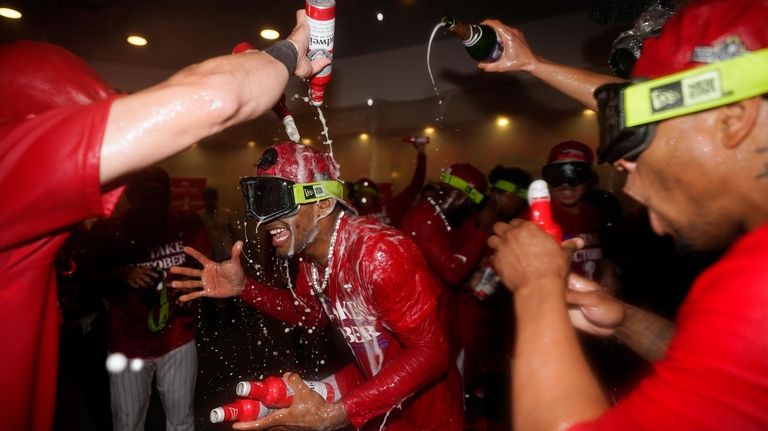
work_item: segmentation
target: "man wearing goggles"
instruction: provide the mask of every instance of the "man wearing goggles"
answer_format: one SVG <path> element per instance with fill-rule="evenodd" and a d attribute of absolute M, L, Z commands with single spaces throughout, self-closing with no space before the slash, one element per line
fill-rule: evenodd
<path fill-rule="evenodd" d="M 515 292 L 518 332 L 514 374 L 515 422 L 519 429 L 561 429 L 568 424 L 579 430 L 624 429 L 768 429 L 768 363 L 764 358 L 768 347 L 768 313 L 764 313 L 768 282 L 768 199 L 768 119 L 767 2 L 763 0 L 708 0 L 692 2 L 669 20 L 658 36 L 645 39 L 642 53 L 632 71 L 637 83 L 601 88 L 596 94 L 600 107 L 601 143 L 598 156 L 627 173 L 626 193 L 647 207 L 654 232 L 673 236 L 680 243 L 701 251 L 729 247 L 725 255 L 696 280 L 678 315 L 676 325 L 605 295 L 599 286 L 568 273 L 569 256 L 580 244 L 576 241 L 559 246 L 532 225 L 517 221 L 496 227 L 490 243 L 497 251 L 496 265 L 505 284 Z M 566 300 L 577 325 L 596 334 L 615 335 L 655 362 L 653 370 L 626 399 L 611 409 L 579 351 Z"/>
<path fill-rule="evenodd" d="M 230 261 L 215 263 L 191 248 L 186 251 L 203 264 L 206 269 L 174 268 L 172 272 L 189 276 L 191 280 L 173 283 L 174 287 L 200 289 L 181 298 L 187 300 L 203 297 L 224 297 L 237 296 L 255 308 L 275 318 L 297 325 L 314 327 L 332 322 L 339 328 L 357 361 L 334 375 L 342 396 L 340 401 L 328 404 L 314 395 L 295 373 L 287 376 L 296 393 L 293 406 L 247 424 L 248 430 L 285 426 L 294 429 L 335 429 L 350 425 L 359 428 L 366 424 L 378 428 L 386 413 L 385 429 L 433 429 L 460 430 L 462 425 L 461 394 L 458 371 L 449 362 L 448 346 L 438 315 L 439 289 L 417 248 L 405 235 L 369 217 L 357 217 L 351 206 L 343 200 L 338 166 L 331 156 L 311 147 L 291 142 L 282 142 L 267 149 L 257 164 L 257 175 L 240 181 L 245 203 L 247 220 L 255 221 L 269 233 L 278 256 L 284 258 L 299 257 L 299 270 L 294 290 L 273 288 L 246 277 L 240 261 L 242 242 L 235 244 Z"/>

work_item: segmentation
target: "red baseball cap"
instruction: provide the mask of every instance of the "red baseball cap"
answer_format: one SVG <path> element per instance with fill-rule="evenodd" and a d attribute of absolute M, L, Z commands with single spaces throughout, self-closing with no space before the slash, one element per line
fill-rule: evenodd
<path fill-rule="evenodd" d="M 589 146 L 581 142 L 570 140 L 558 144 L 551 149 L 547 160 L 547 164 L 573 162 L 584 162 L 582 163 L 592 164 L 594 157 L 593 152 Z"/>
<path fill-rule="evenodd" d="M 114 93 L 103 79 L 88 65 L 80 58 L 59 46 L 42 42 L 20 41 L 0 46 L 0 80 L 3 84 L 0 88 L 0 120 L 11 121 L 23 120 L 55 108 L 74 105 L 86 105 L 106 99 Z"/>
<path fill-rule="evenodd" d="M 339 181 L 340 172 L 338 164 L 331 155 L 320 151 L 314 147 L 290 141 L 282 141 L 267 148 L 257 163 L 256 176 L 274 177 L 286 179 L 298 183 L 309 183 L 323 181 Z M 336 199 L 351 211 L 356 212 L 353 206 L 341 199 Z"/>
<path fill-rule="evenodd" d="M 641 53 L 632 71 L 633 77 L 655 78 L 732 58 L 750 51 L 755 51 L 768 46 L 768 0 L 702 0 L 691 2 L 670 18 L 658 36 L 645 39 Z"/>

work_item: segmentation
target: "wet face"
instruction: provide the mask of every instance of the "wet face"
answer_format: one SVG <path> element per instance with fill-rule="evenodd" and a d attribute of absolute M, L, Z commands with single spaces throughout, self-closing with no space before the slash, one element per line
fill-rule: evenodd
<path fill-rule="evenodd" d="M 266 224 L 265 228 L 271 238 L 272 245 L 275 247 L 277 256 L 283 258 L 290 258 L 303 251 L 315 240 L 319 231 L 316 204 L 301 204 L 297 213 L 293 215 L 275 220 Z"/>
<path fill-rule="evenodd" d="M 643 152 L 634 163 L 622 159 L 614 163 L 615 167 L 628 173 L 624 192 L 648 208 L 650 221 L 655 233 L 662 235 L 671 235 L 681 247 L 696 250 L 714 250 L 724 247 L 740 235 L 739 222 L 724 182 L 730 163 L 725 159 L 728 151 L 713 138 L 717 136 L 717 110 L 675 118 L 661 122 L 658 127 L 654 139 L 648 149 Z"/>
<path fill-rule="evenodd" d="M 583 196 L 586 191 L 587 185 L 583 184 L 572 186 L 566 183 L 555 187 L 550 187 L 550 193 L 553 200 L 566 208 L 572 208 L 577 206 L 581 201 Z"/>

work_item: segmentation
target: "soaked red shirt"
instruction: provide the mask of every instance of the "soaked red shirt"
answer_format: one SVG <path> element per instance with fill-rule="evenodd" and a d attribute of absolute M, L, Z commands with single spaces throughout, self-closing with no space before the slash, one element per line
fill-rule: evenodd
<path fill-rule="evenodd" d="M 720 261 L 699 276 L 678 314 L 675 334 L 665 359 L 654 364 L 653 373 L 639 384 L 636 390 L 596 421 L 575 426 L 571 430 L 734 430 L 743 431 L 768 429 L 768 313 L 766 307 L 768 298 L 768 224 L 740 239 Z"/>
<path fill-rule="evenodd" d="M 59 313 L 54 265 L 55 254 L 67 238 L 71 226 L 87 218 L 109 215 L 121 192 L 103 193 L 100 185 L 99 172 L 100 149 L 111 100 L 106 100 L 87 106 L 53 109 L 32 118 L 15 122 L 0 122 L 0 191 L 4 207 L 0 214 L 0 271 L 3 280 L 0 287 L 0 405 L 5 414 L 2 420 L 2 430 L 50 430 L 53 420 L 58 359 Z"/>
<path fill-rule="evenodd" d="M 149 221 L 146 215 L 137 215 L 129 209 L 124 215 L 97 222 L 92 228 L 94 243 L 93 251 L 102 257 L 98 270 L 110 272 L 124 266 L 138 266 L 157 267 L 167 270 L 171 267 L 188 265 L 190 260 L 184 252 L 184 246 L 191 246 L 206 255 L 211 247 L 204 223 L 195 213 L 170 211 L 164 223 L 154 221 L 162 219 L 162 215 L 153 215 Z M 113 279 L 102 288 L 109 303 L 110 329 L 109 351 L 122 353 L 131 358 L 157 358 L 194 339 L 197 310 L 197 303 L 179 306 L 175 300 L 181 293 L 168 286 L 169 304 L 169 315 L 166 327 L 156 332 L 151 332 L 146 321 L 151 310 L 157 315 L 142 299 L 140 290 L 131 287 L 119 280 Z M 167 273 L 166 284 L 172 280 L 173 275 Z"/>
<path fill-rule="evenodd" d="M 450 228 L 447 221 L 442 217 L 438 208 L 426 200 L 422 200 L 408 210 L 400 226 L 400 230 L 411 237 L 418 246 L 432 271 L 447 286 L 457 288 L 468 278 L 477 267 L 486 247 L 487 234 L 476 227 L 474 218 L 469 219 L 457 230 Z"/>
<path fill-rule="evenodd" d="M 373 426 L 386 413 L 385 430 L 459 430 L 463 428 L 461 391 L 458 373 L 449 360 L 448 346 L 439 320 L 437 307 L 440 291 L 415 245 L 401 233 L 368 217 L 345 216 L 340 222 L 329 281 L 325 290 L 319 294 L 313 287 L 311 265 L 308 261 L 301 262 L 293 293 L 286 289 L 276 289 L 248 280 L 241 298 L 267 314 L 282 320 L 306 326 L 314 326 L 324 323 L 328 316 L 343 334 L 356 359 L 357 367 L 363 378 L 348 368 L 337 376 L 340 388 L 353 387 L 341 400 L 354 427 Z M 322 285 L 324 269 L 318 268 L 318 286 Z"/>

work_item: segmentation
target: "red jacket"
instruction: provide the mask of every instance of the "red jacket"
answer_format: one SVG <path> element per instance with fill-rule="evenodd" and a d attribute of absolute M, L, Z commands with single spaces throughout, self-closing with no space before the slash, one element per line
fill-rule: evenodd
<path fill-rule="evenodd" d="M 343 394 L 342 401 L 353 426 L 360 427 L 373 419 L 389 413 L 386 419 L 386 430 L 461 430 L 463 425 L 461 391 L 457 372 L 449 360 L 448 346 L 438 316 L 437 304 L 440 291 L 415 245 L 399 232 L 368 217 L 344 216 L 340 223 L 328 287 L 320 294 L 312 288 L 311 263 L 302 260 L 293 291 L 273 288 L 248 280 L 241 298 L 265 313 L 282 320 L 305 326 L 315 326 L 325 323 L 328 318 L 340 329 L 355 356 L 359 375 L 349 368 L 336 376 L 341 388 L 353 386 L 352 390 Z M 320 284 L 325 270 L 318 267 Z"/>

